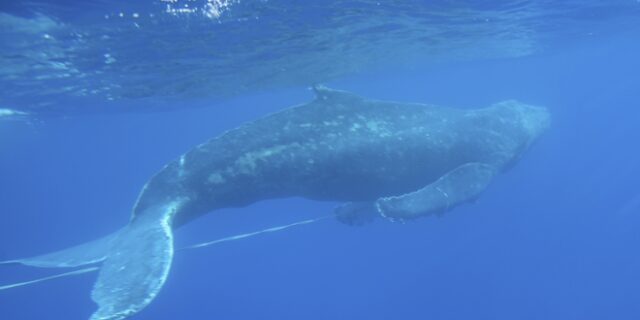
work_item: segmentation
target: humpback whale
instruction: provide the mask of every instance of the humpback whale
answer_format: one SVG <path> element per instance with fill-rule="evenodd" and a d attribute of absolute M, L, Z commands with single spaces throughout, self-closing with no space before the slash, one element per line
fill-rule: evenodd
<path fill-rule="evenodd" d="M 100 269 L 91 297 L 99 306 L 90 320 L 124 319 L 142 310 L 155 298 L 167 278 L 174 253 L 173 230 L 205 214 L 221 208 L 243 207 L 265 199 L 295 197 L 344 203 L 334 210 L 338 220 L 351 225 L 364 224 L 378 215 L 399 222 L 431 215 L 441 215 L 461 204 L 475 200 L 487 187 L 493 178 L 513 165 L 550 124 L 550 116 L 546 108 L 528 105 L 512 100 L 477 109 L 459 109 L 425 104 L 372 100 L 347 92 L 316 86 L 314 100 L 263 117 L 228 131 L 194 148 L 165 166 L 145 184 L 134 206 L 129 224 L 111 235 L 68 249 L 36 257 L 3 262 L 42 267 L 73 267 L 97 265 L 86 270 Z"/>

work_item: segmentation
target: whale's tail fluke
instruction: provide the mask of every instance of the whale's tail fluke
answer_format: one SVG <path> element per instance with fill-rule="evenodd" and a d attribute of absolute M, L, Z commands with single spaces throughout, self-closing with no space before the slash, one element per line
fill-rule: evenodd
<path fill-rule="evenodd" d="M 173 235 L 169 222 L 169 216 L 165 216 L 158 220 L 152 216 L 138 218 L 123 230 L 111 247 L 107 256 L 100 269 L 98 278 L 91 294 L 92 298 L 99 306 L 98 310 L 92 315 L 91 320 L 112 320 L 123 319 L 136 313 L 148 305 L 156 296 L 166 281 L 174 254 Z"/>
<path fill-rule="evenodd" d="M 71 268 L 98 263 L 104 261 L 110 247 L 121 231 L 118 231 L 105 237 L 79 245 L 59 251 L 33 257 L 21 259 L 11 260 L 0 262 L 0 264 L 21 264 L 29 266 L 44 268 Z"/>
<path fill-rule="evenodd" d="M 38 267 L 55 268 L 77 267 L 87 265 L 91 266 L 42 278 L 0 286 L 0 291 L 34 284 L 56 279 L 98 271 L 99 275 L 92 293 L 92 298 L 100 306 L 90 320 L 123 319 L 141 310 L 153 300 L 166 280 L 174 251 L 172 231 L 168 224 L 169 215 L 159 219 L 142 216 L 124 228 L 106 237 L 64 250 L 31 258 L 4 261 L 0 264 L 21 264 Z M 196 249 L 288 229 L 294 227 L 318 222 L 333 216 L 329 215 L 245 233 L 187 246 L 181 249 Z M 102 261 L 102 265 L 96 265 Z"/>
<path fill-rule="evenodd" d="M 170 220 L 177 209 L 177 202 L 166 206 L 158 206 L 136 217 L 127 226 L 108 236 L 67 249 L 56 252 L 30 258 L 5 261 L 0 264 L 20 264 L 37 267 L 50 268 L 70 268 L 101 263 L 101 265 L 69 272 L 54 276 L 17 284 L 0 287 L 0 289 L 7 289 L 57 278 L 98 270 L 99 274 L 91 294 L 92 299 L 98 304 L 98 310 L 91 316 L 90 320 L 117 320 L 126 318 L 145 308 L 156 296 L 167 279 L 174 253 L 173 236 Z"/>

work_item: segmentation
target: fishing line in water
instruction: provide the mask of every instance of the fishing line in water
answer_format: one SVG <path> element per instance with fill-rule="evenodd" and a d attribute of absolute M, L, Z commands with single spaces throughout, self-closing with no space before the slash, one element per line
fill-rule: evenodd
<path fill-rule="evenodd" d="M 193 249 L 201 248 L 225 242 L 243 239 L 255 236 L 260 234 L 281 231 L 292 227 L 297 226 L 314 223 L 332 216 L 324 216 L 317 218 L 300 221 L 285 225 L 280 226 L 272 227 L 258 231 L 227 237 L 215 240 L 192 245 L 181 248 L 180 250 Z"/>
<path fill-rule="evenodd" d="M 332 215 L 328 215 L 317 218 L 300 221 L 284 225 L 263 229 L 258 231 L 241 234 L 218 239 L 216 240 L 205 242 L 192 245 L 181 248 L 178 250 L 194 249 L 206 247 L 225 242 L 233 241 L 247 238 L 266 233 L 278 232 L 289 228 L 314 223 L 333 216 Z M 29 285 L 65 277 L 83 274 L 99 270 L 101 267 L 91 267 L 73 271 L 50 276 L 28 281 L 22 282 L 1 286 L 0 287 L 0 291 Z M 8 264 L 15 263 L 18 261 L 13 260 L 9 261 L 0 262 L 0 264 Z"/>
<path fill-rule="evenodd" d="M 33 284 L 42 282 L 59 278 L 65 277 L 82 274 L 99 270 L 99 267 L 90 267 L 88 268 L 82 269 L 64 273 L 32 280 L 3 286 L 0 286 L 0 291 L 14 288 Z"/>

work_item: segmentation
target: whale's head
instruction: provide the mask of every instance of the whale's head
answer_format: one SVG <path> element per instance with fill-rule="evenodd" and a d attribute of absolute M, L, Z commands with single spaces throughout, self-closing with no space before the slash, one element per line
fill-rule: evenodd
<path fill-rule="evenodd" d="M 542 135 L 550 126 L 551 122 L 551 116 L 547 108 L 539 106 L 529 105 L 513 100 L 508 100 L 496 104 L 489 108 L 499 121 L 503 125 L 513 132 L 514 135 L 521 137 L 522 141 L 525 145 L 529 145 Z"/>
<path fill-rule="evenodd" d="M 480 143 L 493 162 L 503 163 L 508 167 L 515 163 L 528 148 L 549 128 L 551 120 L 549 111 L 545 108 L 526 104 L 513 100 L 508 100 L 493 105 L 487 108 L 474 110 L 467 114 L 477 131 L 471 133 L 476 135 L 478 140 L 473 140 Z"/>

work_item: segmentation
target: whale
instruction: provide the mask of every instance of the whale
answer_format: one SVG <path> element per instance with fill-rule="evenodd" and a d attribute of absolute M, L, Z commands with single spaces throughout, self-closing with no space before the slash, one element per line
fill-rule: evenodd
<path fill-rule="evenodd" d="M 287 108 L 241 125 L 195 147 L 164 166 L 143 187 L 133 208 L 129 223 L 111 235 L 67 249 L 30 258 L 5 261 L 4 264 L 20 264 L 37 267 L 64 268 L 91 265 L 99 274 L 90 295 L 99 308 L 90 316 L 91 320 L 122 320 L 141 311 L 154 300 L 168 277 L 174 253 L 174 230 L 204 215 L 223 208 L 241 208 L 263 200 L 293 197 L 341 203 L 334 211 L 337 220 L 348 225 L 363 225 L 377 218 L 401 222 L 435 215 L 440 216 L 463 204 L 475 202 L 497 176 L 511 168 L 550 125 L 550 114 L 547 108 L 509 100 L 480 108 L 456 108 L 425 104 L 378 100 L 323 86 L 313 86 L 315 97 L 309 102 Z"/>

